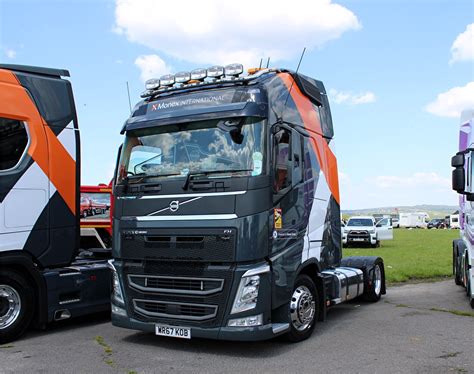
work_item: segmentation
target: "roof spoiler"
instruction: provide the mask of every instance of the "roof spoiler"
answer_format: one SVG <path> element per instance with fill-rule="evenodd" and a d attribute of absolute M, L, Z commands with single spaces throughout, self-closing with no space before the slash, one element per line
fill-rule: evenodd
<path fill-rule="evenodd" d="M 21 65 L 11 64 L 0 64 L 0 69 L 5 69 L 14 71 L 30 73 L 54 77 L 70 77 L 69 71 L 64 69 L 58 69 L 41 67 Z"/>

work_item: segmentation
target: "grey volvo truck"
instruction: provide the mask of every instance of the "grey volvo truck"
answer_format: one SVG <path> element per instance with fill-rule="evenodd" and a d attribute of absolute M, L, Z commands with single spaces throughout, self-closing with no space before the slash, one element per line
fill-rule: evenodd
<path fill-rule="evenodd" d="M 224 68 L 218 66 L 170 75 L 148 81 L 146 90 L 122 129 L 125 139 L 118 155 L 114 191 L 115 205 L 113 223 L 113 263 L 112 321 L 115 326 L 153 332 L 158 335 L 186 338 L 198 337 L 232 340 L 262 340 L 285 334 L 290 341 L 300 341 L 310 336 L 317 321 L 325 320 L 327 307 L 358 297 L 377 302 L 385 291 L 384 263 L 379 257 L 355 257 L 342 259 L 338 172 L 333 147 L 333 125 L 327 96 L 322 82 L 291 71 L 280 69 L 256 69 L 243 76 L 241 65 L 233 64 Z"/>

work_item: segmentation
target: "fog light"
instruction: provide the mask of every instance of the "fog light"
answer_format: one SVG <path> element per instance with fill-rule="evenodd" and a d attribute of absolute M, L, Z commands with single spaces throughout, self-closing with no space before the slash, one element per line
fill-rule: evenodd
<path fill-rule="evenodd" d="M 224 74 L 224 67 L 220 66 L 214 66 L 207 69 L 207 73 L 208 77 L 219 78 L 223 76 Z"/>
<path fill-rule="evenodd" d="M 192 71 L 191 72 L 191 79 L 194 80 L 204 80 L 207 76 L 207 70 L 203 68 L 199 68 Z"/>
<path fill-rule="evenodd" d="M 225 69 L 225 75 L 228 76 L 237 76 L 243 72 L 243 65 L 241 64 L 232 64 L 225 66 L 224 71 Z"/>
<path fill-rule="evenodd" d="M 175 74 L 175 82 L 178 83 L 187 83 L 190 79 L 191 81 L 191 76 L 189 72 L 180 72 Z"/>
<path fill-rule="evenodd" d="M 233 319 L 229 320 L 228 325 L 230 327 L 250 327 L 259 326 L 263 324 L 263 313 L 258 315 L 241 318 Z"/>
<path fill-rule="evenodd" d="M 175 82 L 175 76 L 170 74 L 169 74 L 161 77 L 160 80 L 161 86 L 170 86 L 174 84 Z"/>
<path fill-rule="evenodd" d="M 158 88 L 159 88 L 160 84 L 160 80 L 158 79 L 150 79 L 145 82 L 146 90 L 154 90 Z"/>
<path fill-rule="evenodd" d="M 113 304 L 112 303 L 111 308 L 112 314 L 118 315 L 120 316 L 127 317 L 127 313 L 125 309 L 119 307 Z"/>

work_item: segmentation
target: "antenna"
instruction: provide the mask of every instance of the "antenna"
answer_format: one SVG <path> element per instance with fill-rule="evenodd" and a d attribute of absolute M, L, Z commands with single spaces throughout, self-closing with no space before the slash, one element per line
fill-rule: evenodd
<path fill-rule="evenodd" d="M 259 69 L 261 69 L 262 64 L 263 60 L 263 58 L 260 59 Z"/>
<path fill-rule="evenodd" d="M 132 109 L 130 95 L 129 85 L 128 81 L 126 81 L 126 85 L 127 89 L 128 98 L 130 113 L 132 113 Z"/>
<path fill-rule="evenodd" d="M 304 48 L 301 55 L 297 68 L 295 74 L 298 73 L 300 66 L 301 63 L 305 53 L 306 47 L 304 47 Z M 291 93 L 291 91 L 295 81 L 294 77 L 290 87 L 287 97 L 285 101 L 285 107 L 287 102 L 287 101 Z"/>
<path fill-rule="evenodd" d="M 269 67 L 270 57 L 268 57 L 266 67 L 267 69 Z"/>

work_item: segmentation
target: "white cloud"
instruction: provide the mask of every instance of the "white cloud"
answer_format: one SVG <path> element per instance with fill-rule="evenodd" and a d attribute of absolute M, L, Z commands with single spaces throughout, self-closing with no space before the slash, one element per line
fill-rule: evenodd
<path fill-rule="evenodd" d="M 298 56 L 304 47 L 311 49 L 320 47 L 330 40 L 337 39 L 346 31 L 359 29 L 361 26 L 355 14 L 345 7 L 328 0 L 294 0 L 290 8 L 270 1 L 260 1 L 244 0 L 237 2 L 213 0 L 205 0 L 198 2 L 187 0 L 178 0 L 163 2 L 152 0 L 116 0 L 114 32 L 126 36 L 129 41 L 141 44 L 179 59 L 201 64 L 221 64 L 240 62 L 249 67 L 258 64 L 261 58 L 271 57 L 271 61 L 292 59 Z"/>
<path fill-rule="evenodd" d="M 341 209 L 358 209 L 382 207 L 389 207 L 406 206 L 427 204 L 442 205 L 457 205 L 457 195 L 451 188 L 451 181 L 449 177 L 435 172 L 420 172 L 409 175 L 385 175 L 368 177 L 358 180 L 357 177 L 347 176 L 340 180 L 341 200 Z"/>
<path fill-rule="evenodd" d="M 438 188 L 444 189 L 450 187 L 451 179 L 443 177 L 434 172 L 419 172 L 409 176 L 379 176 L 372 178 L 371 182 L 375 184 L 376 186 L 384 189 L 395 188 L 426 187 L 427 189 Z"/>
<path fill-rule="evenodd" d="M 457 36 L 451 48 L 451 58 L 450 63 L 461 61 L 467 61 L 474 60 L 474 23 L 467 26 L 465 31 Z"/>
<path fill-rule="evenodd" d="M 135 61 L 135 65 L 138 66 L 141 71 L 141 77 L 142 81 L 146 81 L 147 79 L 154 78 L 158 78 L 163 75 L 167 74 L 171 71 L 171 67 L 166 64 L 163 59 L 162 59 L 157 55 L 153 54 L 151 55 L 141 55 L 137 57 Z"/>
<path fill-rule="evenodd" d="M 427 105 L 426 104 L 425 110 L 437 116 L 458 118 L 463 110 L 467 109 L 474 108 L 474 80 L 461 87 L 455 87 L 443 93 L 440 93 L 434 101 Z"/>
<path fill-rule="evenodd" d="M 330 100 L 338 104 L 346 104 L 355 105 L 371 103 L 376 101 L 376 97 L 374 93 L 370 91 L 365 92 L 361 93 L 355 94 L 349 91 L 339 91 L 335 89 L 329 89 Z"/>
<path fill-rule="evenodd" d="M 5 55 L 10 59 L 14 59 L 16 56 L 17 52 L 15 50 L 11 49 L 6 49 L 5 51 Z"/>

